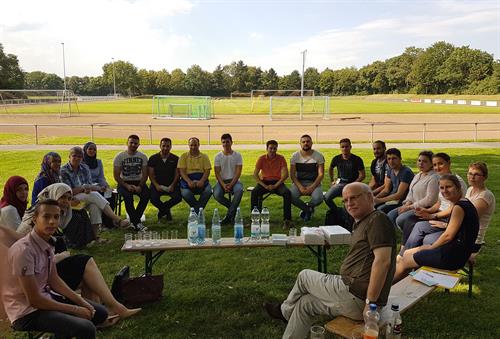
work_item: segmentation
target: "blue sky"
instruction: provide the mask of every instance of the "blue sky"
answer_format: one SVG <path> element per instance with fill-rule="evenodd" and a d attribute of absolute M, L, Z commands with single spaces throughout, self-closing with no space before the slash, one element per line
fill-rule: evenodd
<path fill-rule="evenodd" d="M 149 0 L 16 0 L 3 3 L 0 13 L 0 40 L 5 52 L 16 54 L 24 71 L 40 70 L 62 75 L 62 41 L 65 45 L 67 75 L 94 76 L 102 73 L 102 65 L 112 59 L 129 61 L 139 68 L 158 70 L 180 68 L 184 71 L 194 63 L 211 72 L 219 63 L 223 65 L 242 59 L 246 64 L 260 66 L 264 69 L 273 67 L 281 76 L 301 67 L 301 51 L 308 49 L 306 67 L 312 66 L 322 70 L 327 67 L 334 69 L 351 66 L 360 67 L 376 60 L 382 60 L 402 53 L 405 47 L 412 46 L 425 48 L 437 41 L 444 40 L 459 46 L 466 45 L 489 52 L 498 60 L 500 53 L 500 0 L 456 1 L 398 1 L 356 0 L 352 1 L 242 0 L 171 0 L 167 1 Z"/>

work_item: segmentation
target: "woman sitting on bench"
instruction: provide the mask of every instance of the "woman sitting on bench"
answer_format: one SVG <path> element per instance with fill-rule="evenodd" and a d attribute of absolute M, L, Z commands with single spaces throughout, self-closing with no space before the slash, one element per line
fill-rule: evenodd
<path fill-rule="evenodd" d="M 456 270 L 462 268 L 465 264 L 473 251 L 479 228 L 479 218 L 475 206 L 467 199 L 462 199 L 461 184 L 455 175 L 446 174 L 441 177 L 439 181 L 439 188 L 442 195 L 454 205 L 451 214 L 448 224 L 445 230 L 437 240 L 432 245 L 423 245 L 410 249 L 406 249 L 403 255 L 397 262 L 393 283 L 403 279 L 409 270 L 422 266 L 428 266 L 448 270 Z"/>

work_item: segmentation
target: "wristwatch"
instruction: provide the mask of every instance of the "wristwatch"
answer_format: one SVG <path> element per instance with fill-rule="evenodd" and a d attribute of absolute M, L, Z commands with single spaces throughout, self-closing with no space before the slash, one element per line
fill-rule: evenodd
<path fill-rule="evenodd" d="M 367 298 L 366 297 L 365 304 L 367 305 L 371 304 L 375 304 L 376 302 L 371 301 Z"/>

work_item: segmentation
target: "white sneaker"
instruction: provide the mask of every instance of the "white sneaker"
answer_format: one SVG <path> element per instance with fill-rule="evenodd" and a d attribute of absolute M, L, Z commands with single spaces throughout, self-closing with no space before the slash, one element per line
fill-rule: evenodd
<path fill-rule="evenodd" d="M 144 225 L 141 223 L 137 223 L 139 224 L 135 225 L 135 229 L 140 232 L 144 232 L 148 230 L 148 228 Z"/>

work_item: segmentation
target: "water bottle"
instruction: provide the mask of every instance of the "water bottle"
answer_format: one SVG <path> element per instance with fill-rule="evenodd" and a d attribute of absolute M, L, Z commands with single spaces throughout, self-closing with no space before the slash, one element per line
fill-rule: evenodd
<path fill-rule="evenodd" d="M 243 220 L 240 209 L 238 206 L 235 218 L 234 229 L 234 239 L 236 244 L 241 244 L 243 240 L 243 234 L 244 236 L 243 227 Z"/>
<path fill-rule="evenodd" d="M 219 214 L 217 208 L 215 208 L 213 214 L 211 230 L 212 234 L 212 241 L 214 245 L 219 245 L 221 241 L 221 227 Z"/>
<path fill-rule="evenodd" d="M 200 207 L 199 209 L 197 226 L 198 230 L 198 244 L 202 245 L 203 244 L 205 243 L 206 223 L 205 225 L 205 216 L 203 208 Z"/>
<path fill-rule="evenodd" d="M 190 208 L 190 213 L 188 217 L 187 231 L 188 243 L 193 246 L 197 244 L 198 232 L 198 217 L 194 209 L 195 208 Z"/>
<path fill-rule="evenodd" d="M 380 318 L 380 316 L 377 310 L 377 305 L 375 304 L 370 304 L 369 309 L 364 316 L 365 323 L 363 337 L 365 339 L 374 339 L 378 338 L 379 331 L 378 322 Z"/>
<path fill-rule="evenodd" d="M 251 213 L 251 217 L 252 221 L 251 226 L 251 240 L 255 241 L 259 239 L 260 235 L 260 213 L 256 206 L 254 207 Z"/>
<path fill-rule="evenodd" d="M 399 305 L 397 304 L 392 304 L 391 306 L 392 314 L 386 329 L 386 338 L 389 339 L 399 339 L 401 338 L 402 326 L 402 319 L 399 310 Z"/>
<path fill-rule="evenodd" d="M 260 236 L 262 240 L 269 240 L 270 234 L 270 227 L 269 220 L 270 216 L 269 211 L 267 207 L 264 207 L 262 210 L 260 215 L 261 217 Z"/>

